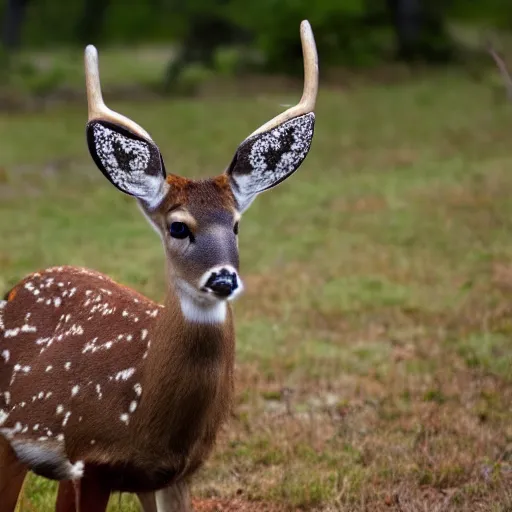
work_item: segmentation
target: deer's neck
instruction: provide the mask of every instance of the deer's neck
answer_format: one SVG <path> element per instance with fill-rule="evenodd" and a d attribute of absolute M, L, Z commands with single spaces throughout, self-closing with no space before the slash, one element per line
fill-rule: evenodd
<path fill-rule="evenodd" d="M 156 319 L 151 334 L 151 342 L 143 368 L 142 395 L 138 415 L 141 431 L 152 437 L 147 441 L 152 445 L 156 440 L 168 446 L 174 451 L 185 451 L 200 437 L 209 433 L 215 435 L 215 431 L 228 413 L 233 388 L 234 332 L 231 309 L 225 304 L 224 315 L 221 309 L 202 309 L 196 304 L 188 304 L 187 299 L 179 298 L 175 290 L 170 288 L 164 308 Z"/>

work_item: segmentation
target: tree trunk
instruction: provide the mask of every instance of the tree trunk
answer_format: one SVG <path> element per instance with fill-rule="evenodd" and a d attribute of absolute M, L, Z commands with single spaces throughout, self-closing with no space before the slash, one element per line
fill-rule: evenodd
<path fill-rule="evenodd" d="M 77 24 L 77 36 L 80 43 L 84 44 L 98 44 L 98 40 L 101 36 L 104 24 L 105 16 L 109 4 L 109 0 L 85 0 L 84 9 L 82 15 Z"/>
<path fill-rule="evenodd" d="M 21 32 L 23 27 L 23 23 L 25 19 L 26 10 L 29 0 L 7 0 L 4 17 L 2 31 L 2 45 L 8 50 L 14 50 L 19 47 L 21 40 Z"/>
<path fill-rule="evenodd" d="M 429 62 L 445 62 L 453 59 L 453 46 L 445 27 L 441 8 L 432 5 L 431 0 L 387 0 L 387 6 L 395 30 L 397 49 L 397 58 L 408 62 L 421 60 Z"/>

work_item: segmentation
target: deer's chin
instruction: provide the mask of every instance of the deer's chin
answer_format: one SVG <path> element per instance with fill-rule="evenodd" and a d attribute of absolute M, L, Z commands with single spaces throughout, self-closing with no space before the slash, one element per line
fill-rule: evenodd
<path fill-rule="evenodd" d="M 191 301 L 198 306 L 206 307 L 215 305 L 226 301 L 228 299 L 219 297 L 208 290 L 197 287 L 182 279 L 178 278 L 176 280 L 178 295 L 185 300 Z"/>
<path fill-rule="evenodd" d="M 231 302 L 235 300 L 240 296 L 243 291 L 243 286 L 239 285 L 239 287 L 232 292 L 226 296 L 220 296 L 216 294 L 211 290 L 207 288 L 198 289 L 198 293 L 201 294 L 202 300 L 206 303 L 215 304 L 227 302 Z"/>

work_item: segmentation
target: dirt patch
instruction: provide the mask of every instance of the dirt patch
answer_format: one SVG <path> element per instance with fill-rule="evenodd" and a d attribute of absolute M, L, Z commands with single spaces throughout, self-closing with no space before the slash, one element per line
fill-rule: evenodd
<path fill-rule="evenodd" d="M 268 502 L 253 502 L 240 499 L 234 499 L 230 500 L 222 499 L 197 499 L 193 501 L 193 505 L 196 512 L 278 512 L 294 510 L 279 504 Z"/>

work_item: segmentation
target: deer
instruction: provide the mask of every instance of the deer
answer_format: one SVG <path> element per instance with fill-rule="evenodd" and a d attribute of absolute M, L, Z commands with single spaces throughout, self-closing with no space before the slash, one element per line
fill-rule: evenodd
<path fill-rule="evenodd" d="M 2 512 L 13 512 L 27 472 L 60 482 L 57 511 L 105 512 L 111 492 L 136 493 L 145 510 L 191 511 L 190 479 L 210 455 L 218 433 L 230 413 L 234 388 L 235 335 L 232 304 L 244 290 L 239 271 L 238 235 L 240 219 L 256 197 L 293 175 L 308 155 L 313 138 L 318 80 L 318 57 L 310 22 L 302 21 L 300 29 L 304 66 L 304 88 L 300 101 L 261 126 L 240 143 L 229 166 L 217 177 L 195 180 L 166 172 L 163 157 L 149 133 L 135 122 L 107 107 L 102 96 L 97 48 L 89 44 L 85 50 L 85 70 L 88 110 L 86 129 L 87 146 L 94 163 L 113 186 L 135 199 L 142 213 L 159 236 L 164 249 L 166 296 L 162 305 L 96 271 L 81 267 L 55 266 L 29 274 L 11 288 L 0 302 L 0 500 Z"/>

